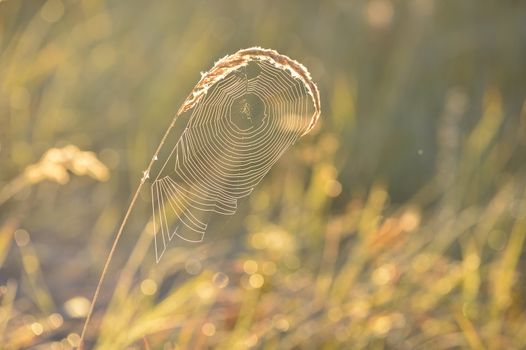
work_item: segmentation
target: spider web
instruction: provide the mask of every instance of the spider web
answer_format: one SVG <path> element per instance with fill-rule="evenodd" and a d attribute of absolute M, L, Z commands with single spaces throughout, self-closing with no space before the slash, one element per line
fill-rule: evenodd
<path fill-rule="evenodd" d="M 315 101 L 312 89 L 290 69 L 285 69 L 271 59 L 264 57 L 251 57 L 242 64 L 230 68 L 200 91 L 195 89 L 187 101 L 192 99 L 191 114 L 188 122 L 180 137 L 168 156 L 151 186 L 156 258 L 158 262 L 166 249 L 167 244 L 175 235 L 189 242 L 199 242 L 203 239 L 212 214 L 232 215 L 236 212 L 238 200 L 249 195 L 285 151 L 313 127 L 313 117 L 317 118 L 319 102 Z M 202 82 L 208 77 L 204 74 Z M 218 66 L 219 62 L 209 72 Z"/>

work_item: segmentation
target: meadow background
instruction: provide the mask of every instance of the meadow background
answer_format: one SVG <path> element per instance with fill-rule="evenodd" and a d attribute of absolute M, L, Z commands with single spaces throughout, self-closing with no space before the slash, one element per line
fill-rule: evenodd
<path fill-rule="evenodd" d="M 321 91 L 322 116 L 315 130 L 299 141 L 282 159 L 222 229 L 208 233 L 202 245 L 175 241 L 157 266 L 153 254 L 147 188 L 132 216 L 111 268 L 88 337 L 89 348 L 104 349 L 526 349 L 526 2 L 516 0 L 220 1 L 0 0 L 0 349 L 72 349 L 78 344 L 81 327 L 102 266 L 129 199 L 171 118 L 200 76 L 221 56 L 255 45 L 274 49 L 306 64 Z"/>

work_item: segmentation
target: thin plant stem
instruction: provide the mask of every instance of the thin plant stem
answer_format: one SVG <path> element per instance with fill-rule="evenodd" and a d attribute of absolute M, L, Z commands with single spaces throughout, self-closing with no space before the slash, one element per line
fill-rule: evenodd
<path fill-rule="evenodd" d="M 94 311 L 95 306 L 97 301 L 109 268 L 111 262 L 118 243 L 124 231 L 125 226 L 134 207 L 140 192 L 144 184 L 149 177 L 150 170 L 155 162 L 158 158 L 158 155 L 168 136 L 175 125 L 179 112 L 173 119 L 166 131 L 151 160 L 146 170 L 144 171 L 143 176 L 135 192 L 127 209 L 124 217 L 118 230 L 109 253 L 107 257 L 91 302 L 89 310 L 82 330 L 78 348 L 78 350 L 83 350 L 86 333 Z"/>
<path fill-rule="evenodd" d="M 109 266 L 128 219 L 146 179 L 149 177 L 150 170 L 154 163 L 158 158 L 159 153 L 164 144 L 167 137 L 174 126 L 178 116 L 188 110 L 192 109 L 207 92 L 209 88 L 222 79 L 228 74 L 242 67 L 244 67 L 250 62 L 256 60 L 264 60 L 271 63 L 276 67 L 290 72 L 292 76 L 302 81 L 309 94 L 312 98 L 314 109 L 308 128 L 304 131 L 303 135 L 309 132 L 314 126 L 319 118 L 320 112 L 319 92 L 317 86 L 312 80 L 310 74 L 304 66 L 286 56 L 280 55 L 277 51 L 256 47 L 240 50 L 234 54 L 227 56 L 216 62 L 214 66 L 204 74 L 180 108 L 165 133 L 140 182 L 128 208 L 114 240 L 112 247 L 108 255 L 92 300 L 88 314 L 82 331 L 79 343 L 78 350 L 83 350 L 83 345 L 86 332 L 94 310 L 95 305 L 97 300 Z"/>

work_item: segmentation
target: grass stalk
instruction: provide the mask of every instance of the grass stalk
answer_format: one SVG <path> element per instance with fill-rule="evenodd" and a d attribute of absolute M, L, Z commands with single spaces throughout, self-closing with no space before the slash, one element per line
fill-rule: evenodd
<path fill-rule="evenodd" d="M 118 230 L 109 253 L 107 257 L 96 287 L 84 325 L 82 330 L 78 347 L 78 350 L 84 350 L 85 337 L 99 296 L 111 262 L 119 241 L 124 231 L 125 226 L 134 207 L 140 192 L 144 184 L 149 177 L 150 172 L 153 165 L 158 158 L 158 155 L 171 131 L 175 125 L 179 112 L 176 115 L 165 132 L 148 166 L 144 172 L 139 184 L 133 196 Z"/>

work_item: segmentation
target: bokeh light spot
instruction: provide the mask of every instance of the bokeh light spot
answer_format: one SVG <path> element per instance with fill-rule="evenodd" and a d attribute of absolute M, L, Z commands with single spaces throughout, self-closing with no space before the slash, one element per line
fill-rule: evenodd
<path fill-rule="evenodd" d="M 326 183 L 325 188 L 325 193 L 330 197 L 336 197 L 340 195 L 342 191 L 342 187 L 341 183 L 336 180 L 331 180 Z"/>
<path fill-rule="evenodd" d="M 197 287 L 197 292 L 198 296 L 202 299 L 207 300 L 212 298 L 214 294 L 214 288 L 212 284 L 208 282 L 201 282 Z"/>
<path fill-rule="evenodd" d="M 395 276 L 396 272 L 396 268 L 393 264 L 387 263 L 389 264 L 385 264 L 374 270 L 372 277 L 373 282 L 378 285 L 384 285 L 392 281 Z"/>
<path fill-rule="evenodd" d="M 67 340 L 72 346 L 76 347 L 79 345 L 80 341 L 80 336 L 76 333 L 71 333 L 67 335 Z"/>
<path fill-rule="evenodd" d="M 407 232 L 411 232 L 413 231 L 419 226 L 420 222 L 420 214 L 417 210 L 413 209 L 410 209 L 404 213 L 400 219 L 400 225 L 401 229 Z"/>
<path fill-rule="evenodd" d="M 146 279 L 142 281 L 140 286 L 141 292 L 145 295 L 146 295 L 150 296 L 155 294 L 157 290 L 157 283 L 151 279 Z"/>
<path fill-rule="evenodd" d="M 278 330 L 282 332 L 286 332 L 289 329 L 290 325 L 289 321 L 287 319 L 284 315 L 277 315 L 273 317 L 272 322 L 273 327 Z"/>
<path fill-rule="evenodd" d="M 256 261 L 252 260 L 246 260 L 243 265 L 243 270 L 248 274 L 252 274 L 256 273 L 258 269 L 258 265 Z"/>
<path fill-rule="evenodd" d="M 214 335 L 216 333 L 216 329 L 215 325 L 209 322 L 205 322 L 207 323 L 204 323 L 201 329 L 201 331 L 204 335 L 209 337 Z"/>
<path fill-rule="evenodd" d="M 35 322 L 30 325 L 32 326 L 30 326 L 33 333 L 38 336 L 42 334 L 44 330 L 44 329 L 41 323 L 37 322 Z"/>
<path fill-rule="evenodd" d="M 27 231 L 22 229 L 19 229 L 15 231 L 14 236 L 16 244 L 20 247 L 26 246 L 30 241 L 30 237 Z"/>
<path fill-rule="evenodd" d="M 372 327 L 374 332 L 379 335 L 382 336 L 386 334 L 390 331 L 392 324 L 391 320 L 389 316 L 381 316 L 374 319 Z"/>
<path fill-rule="evenodd" d="M 249 283 L 251 287 L 257 289 L 262 287 L 264 283 L 264 278 L 262 275 L 258 274 L 252 274 L 249 279 Z"/>
<path fill-rule="evenodd" d="M 217 272 L 213 277 L 213 282 L 216 287 L 220 288 L 224 288 L 228 285 L 229 281 L 229 277 L 225 274 L 221 272 Z"/>
<path fill-rule="evenodd" d="M 52 328 L 56 328 L 54 329 L 61 327 L 63 324 L 63 316 L 57 313 L 53 313 L 48 317 L 48 321 Z"/>
<path fill-rule="evenodd" d="M 83 297 L 78 296 L 71 299 L 65 302 L 64 307 L 65 310 L 68 315 L 74 318 L 81 318 L 86 316 L 90 307 L 90 301 Z"/>

